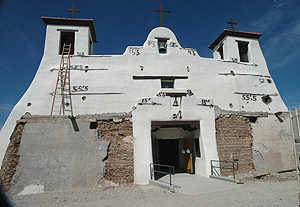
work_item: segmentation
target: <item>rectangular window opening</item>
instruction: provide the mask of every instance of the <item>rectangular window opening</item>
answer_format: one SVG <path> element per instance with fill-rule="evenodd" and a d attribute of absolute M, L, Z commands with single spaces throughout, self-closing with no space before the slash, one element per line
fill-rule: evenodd
<path fill-rule="evenodd" d="M 221 45 L 220 46 L 217 51 L 219 54 L 221 59 L 223 60 L 224 59 L 223 52 L 223 44 Z"/>
<path fill-rule="evenodd" d="M 248 55 L 248 42 L 238 42 L 238 46 L 240 59 L 240 62 L 249 62 Z"/>
<path fill-rule="evenodd" d="M 161 80 L 161 88 L 174 88 L 174 80 Z"/>
<path fill-rule="evenodd" d="M 97 129 L 98 125 L 97 122 L 90 122 L 90 129 Z"/>
<path fill-rule="evenodd" d="M 64 44 L 66 45 L 70 45 L 71 43 L 71 47 L 70 54 L 73 55 L 74 53 L 74 44 L 75 36 L 75 32 L 61 32 L 60 42 L 60 46 L 59 53 L 61 56 Z"/>

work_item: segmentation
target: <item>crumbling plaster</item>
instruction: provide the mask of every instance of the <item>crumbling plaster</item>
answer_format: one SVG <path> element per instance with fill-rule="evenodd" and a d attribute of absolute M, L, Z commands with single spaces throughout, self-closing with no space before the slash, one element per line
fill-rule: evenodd
<path fill-rule="evenodd" d="M 96 187 L 100 179 L 102 179 L 104 174 L 104 164 L 102 160 L 107 156 L 107 148 L 109 143 L 98 139 L 95 129 L 90 129 L 90 122 L 78 119 L 75 120 L 79 130 L 75 131 L 70 119 L 61 117 L 56 119 L 49 116 L 48 118 L 44 117 L 40 119 L 37 117 L 29 119 L 25 126 L 22 135 L 22 139 L 19 154 L 20 157 L 16 172 L 11 183 L 11 188 L 9 192 L 13 195 L 18 194 L 33 186 L 43 186 L 43 191 L 64 190 L 79 188 L 87 188 Z M 26 121 L 24 118 L 22 121 Z"/>
<path fill-rule="evenodd" d="M 294 169 L 295 167 L 293 148 L 293 143 L 290 125 L 290 119 L 288 113 L 283 113 L 278 115 L 270 115 L 267 117 L 259 117 L 255 123 L 251 123 L 253 142 L 253 151 L 255 152 L 253 155 L 253 159 L 256 170 L 260 173 L 269 173 L 281 171 L 286 170 Z"/>

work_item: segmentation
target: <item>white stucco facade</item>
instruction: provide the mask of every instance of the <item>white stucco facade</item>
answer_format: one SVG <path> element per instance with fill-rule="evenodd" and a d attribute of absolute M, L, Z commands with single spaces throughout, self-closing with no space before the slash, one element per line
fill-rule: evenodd
<path fill-rule="evenodd" d="M 11 134 L 18 119 L 27 112 L 33 115 L 50 115 L 51 108 L 58 70 L 61 57 L 59 54 L 61 31 L 70 31 L 75 33 L 75 51 L 70 60 L 71 67 L 70 78 L 73 114 L 95 114 L 119 112 L 133 112 L 133 120 L 135 175 L 135 182 L 139 184 L 147 184 L 150 176 L 149 163 L 153 162 L 153 155 L 151 143 L 151 123 L 155 121 L 192 121 L 199 122 L 200 129 L 193 138 L 199 138 L 201 157 L 195 159 L 195 173 L 206 176 L 210 175 L 210 159 L 218 159 L 215 135 L 215 114 L 213 104 L 224 110 L 255 112 L 264 112 L 273 113 L 287 110 L 268 71 L 267 65 L 259 45 L 258 36 L 253 37 L 239 31 L 237 36 L 230 33 L 216 43 L 213 49 L 214 58 L 201 58 L 195 49 L 182 48 L 171 30 L 164 27 L 159 27 L 152 30 L 142 46 L 128 46 L 122 55 L 92 55 L 92 42 L 96 41 L 93 31 L 93 24 L 88 20 L 72 20 L 82 22 L 87 21 L 87 24 L 79 24 L 62 19 L 54 18 L 53 22 L 44 22 L 47 26 L 44 54 L 41 62 L 33 81 L 23 96 L 13 109 L 0 133 L 0 157 L 2 161 Z M 240 62 L 238 42 L 246 42 L 248 46 L 248 62 Z M 175 83 L 173 88 L 162 88 L 161 83 L 165 80 Z M 159 53 L 158 42 L 163 42 L 167 47 L 165 53 Z M 217 50 L 222 44 L 223 50 L 223 60 Z M 261 99 L 267 95 L 272 100 L 266 103 Z M 175 96 L 179 102 L 178 108 L 173 106 Z"/>

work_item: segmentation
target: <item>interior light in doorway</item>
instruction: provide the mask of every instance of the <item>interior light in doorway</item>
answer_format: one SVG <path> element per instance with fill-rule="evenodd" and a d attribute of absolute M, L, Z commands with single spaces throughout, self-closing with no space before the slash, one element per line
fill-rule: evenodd
<path fill-rule="evenodd" d="M 190 150 L 189 147 L 186 151 L 186 153 L 190 154 Z"/>

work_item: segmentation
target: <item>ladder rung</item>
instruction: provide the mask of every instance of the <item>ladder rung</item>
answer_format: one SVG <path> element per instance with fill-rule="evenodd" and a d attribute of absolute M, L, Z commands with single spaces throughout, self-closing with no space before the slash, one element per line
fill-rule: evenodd
<path fill-rule="evenodd" d="M 71 88 L 69 84 L 70 84 L 69 76 L 68 72 L 70 65 L 69 61 L 70 59 L 71 44 L 67 45 L 65 44 L 61 54 L 62 54 L 60 67 L 58 73 L 58 78 L 57 78 L 55 94 L 54 94 L 52 107 L 51 114 L 55 114 L 54 113 L 58 115 L 61 110 L 65 111 L 69 111 L 68 114 L 72 114 L 72 106 L 70 106 L 67 110 L 64 108 L 69 107 L 64 104 L 65 103 L 70 103 L 71 105 L 71 99 L 70 90 Z"/>

